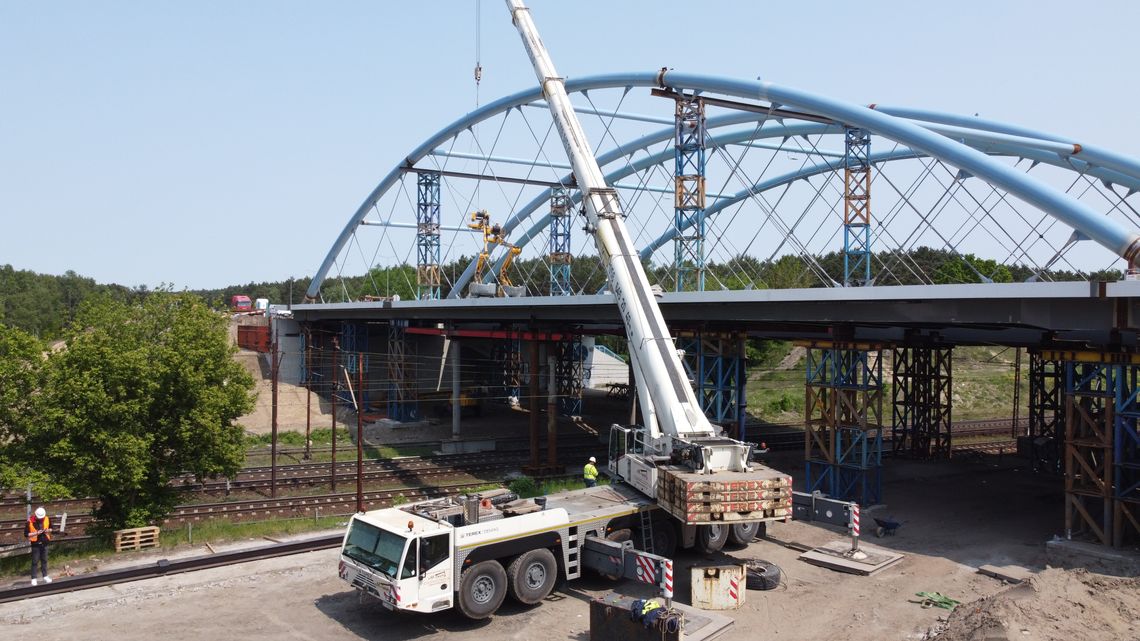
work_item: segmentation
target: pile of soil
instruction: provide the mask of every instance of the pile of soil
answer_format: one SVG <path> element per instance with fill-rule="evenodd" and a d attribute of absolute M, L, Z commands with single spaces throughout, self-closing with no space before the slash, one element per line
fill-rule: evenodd
<path fill-rule="evenodd" d="M 1082 570 L 1047 569 L 1024 583 L 1013 586 L 994 595 L 961 605 L 950 615 L 944 629 L 929 638 L 939 641 L 1111 641 L 1140 638 L 1140 578 L 1115 578 Z"/>

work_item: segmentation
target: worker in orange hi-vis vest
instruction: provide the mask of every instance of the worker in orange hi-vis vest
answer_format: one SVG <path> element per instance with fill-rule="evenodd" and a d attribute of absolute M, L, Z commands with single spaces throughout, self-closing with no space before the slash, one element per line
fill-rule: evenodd
<path fill-rule="evenodd" d="M 31 582 L 33 586 L 38 585 L 37 574 L 37 565 L 40 575 L 47 584 L 53 581 L 48 574 L 47 565 L 47 551 L 48 543 L 51 539 L 50 521 L 43 506 L 35 510 L 34 515 L 29 517 L 25 529 L 25 535 L 31 545 L 32 559 Z"/>

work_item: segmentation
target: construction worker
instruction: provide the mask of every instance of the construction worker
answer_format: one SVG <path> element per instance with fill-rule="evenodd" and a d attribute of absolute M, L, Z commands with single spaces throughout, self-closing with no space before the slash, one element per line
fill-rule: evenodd
<path fill-rule="evenodd" d="M 594 487 L 597 485 L 598 471 L 595 465 L 596 463 L 596 457 L 590 456 L 583 469 L 583 476 L 586 487 Z"/>
<path fill-rule="evenodd" d="M 35 587 L 38 583 L 37 576 L 37 565 L 40 575 L 46 583 L 51 583 L 51 579 L 47 572 L 47 549 L 48 543 L 51 539 L 50 526 L 50 521 L 43 506 L 35 510 L 33 515 L 28 518 L 25 531 L 25 535 L 29 542 L 31 547 L 32 558 L 31 585 Z"/>

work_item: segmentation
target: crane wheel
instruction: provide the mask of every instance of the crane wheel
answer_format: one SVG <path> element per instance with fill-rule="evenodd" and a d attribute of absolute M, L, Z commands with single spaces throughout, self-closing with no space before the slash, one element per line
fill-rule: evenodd
<path fill-rule="evenodd" d="M 722 524 L 697 525 L 697 531 L 695 545 L 697 551 L 703 554 L 710 554 L 721 550 L 729 538 L 730 526 Z"/>
<path fill-rule="evenodd" d="M 558 577 L 558 566 L 554 555 L 547 549 L 541 548 L 526 552 L 518 557 L 508 566 L 507 573 L 510 584 L 510 592 L 514 599 L 523 604 L 530 605 L 538 603 L 548 596 L 553 589 Z"/>
<path fill-rule="evenodd" d="M 464 571 L 460 581 L 458 599 L 459 608 L 466 617 L 475 620 L 485 619 L 493 615 L 501 605 L 507 593 L 507 576 L 500 562 L 489 560 L 478 563 Z"/>
<path fill-rule="evenodd" d="M 760 522 L 752 522 L 750 523 L 739 523 L 731 525 L 729 529 L 729 542 L 735 546 L 747 546 L 754 539 L 766 533 L 766 523 Z"/>
<path fill-rule="evenodd" d="M 678 542 L 676 530 L 672 521 L 659 520 L 653 522 L 653 552 L 658 555 L 670 558 L 674 555 Z"/>

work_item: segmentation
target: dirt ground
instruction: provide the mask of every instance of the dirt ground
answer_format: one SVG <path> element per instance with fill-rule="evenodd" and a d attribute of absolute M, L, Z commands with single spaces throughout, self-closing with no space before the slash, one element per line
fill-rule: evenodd
<path fill-rule="evenodd" d="M 785 570 L 785 585 L 768 592 L 748 591 L 746 605 L 728 613 L 736 622 L 722 639 L 838 640 L 937 639 L 952 641 L 1140 639 L 1140 587 L 1135 580 L 1045 568 L 1044 542 L 1061 530 L 1061 506 L 1059 481 L 1019 470 L 1007 461 L 982 463 L 889 463 L 885 494 L 888 504 L 870 511 L 870 515 L 891 516 L 904 523 L 895 536 L 869 541 L 906 554 L 902 561 L 871 577 L 842 574 L 800 562 L 796 551 L 779 542 L 819 545 L 842 537 L 841 532 L 808 523 L 776 524 L 769 529 L 770 540 L 756 541 L 744 549 L 726 551 L 732 558 L 770 560 Z M 644 596 L 644 586 L 589 577 L 560 587 L 546 602 L 531 608 L 508 602 L 490 621 L 473 623 L 452 612 L 422 615 L 388 612 L 377 602 L 363 601 L 337 578 L 337 552 L 331 550 L 1 605 L 0 619 L 6 631 L 42 639 L 102 638 L 176 641 L 208 638 L 277 639 L 589 639 L 588 599 L 611 590 Z M 979 564 L 1020 565 L 1039 573 L 1031 585 L 1013 588 L 975 571 Z M 915 603 L 921 591 L 938 592 L 964 603 L 954 614 Z M 677 553 L 677 600 L 688 602 L 688 565 L 705 559 L 691 553 Z M 771 463 L 799 475 L 794 458 Z"/>

